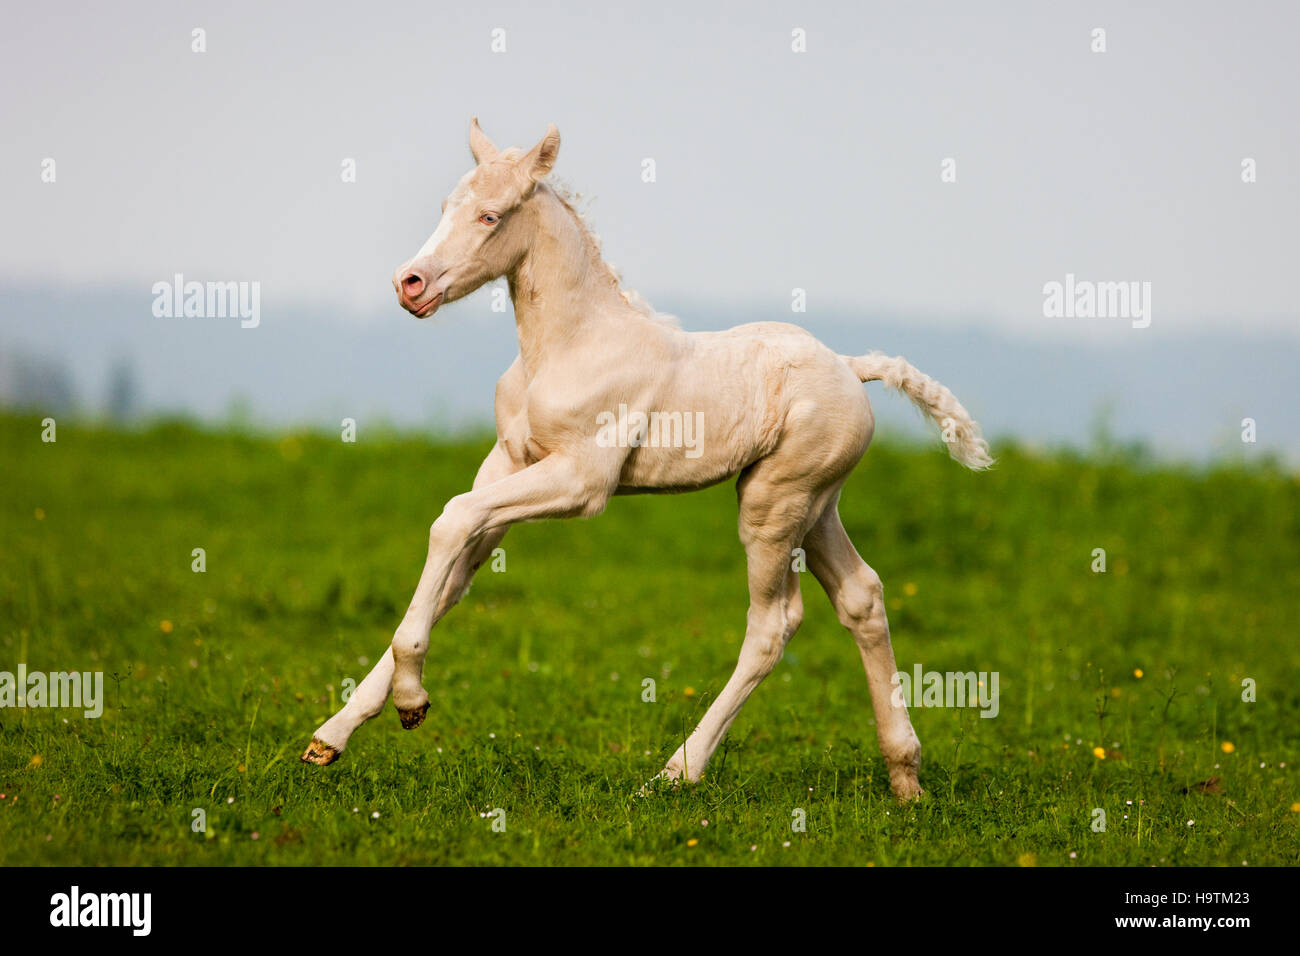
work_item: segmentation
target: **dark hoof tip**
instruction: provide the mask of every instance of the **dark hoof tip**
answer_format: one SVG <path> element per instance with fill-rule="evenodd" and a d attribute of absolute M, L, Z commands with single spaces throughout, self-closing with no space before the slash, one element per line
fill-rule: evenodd
<path fill-rule="evenodd" d="M 424 721 L 430 704 L 426 702 L 423 706 L 415 710 L 405 711 L 399 710 L 399 715 L 401 722 L 403 728 L 409 730 L 419 727 Z"/>
<path fill-rule="evenodd" d="M 329 765 L 338 758 L 339 752 L 333 747 L 313 737 L 312 742 L 300 758 L 302 762 L 323 766 Z"/>

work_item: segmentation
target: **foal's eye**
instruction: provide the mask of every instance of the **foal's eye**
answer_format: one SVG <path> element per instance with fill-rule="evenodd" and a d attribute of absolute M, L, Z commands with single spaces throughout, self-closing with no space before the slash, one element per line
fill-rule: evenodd
<path fill-rule="evenodd" d="M 484 224 L 489 226 L 494 225 L 500 220 L 500 217 L 492 213 L 485 213 L 479 217 L 479 221 Z"/>

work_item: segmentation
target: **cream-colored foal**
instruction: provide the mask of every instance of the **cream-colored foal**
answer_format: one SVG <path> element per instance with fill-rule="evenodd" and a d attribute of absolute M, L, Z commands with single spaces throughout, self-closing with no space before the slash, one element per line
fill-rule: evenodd
<path fill-rule="evenodd" d="M 390 692 L 405 728 L 419 726 L 429 706 L 421 677 L 431 629 L 467 591 L 471 578 L 514 522 L 601 513 L 612 495 L 699 489 L 738 476 L 739 534 L 747 553 L 750 605 L 738 665 L 704 717 L 663 769 L 667 778 L 697 780 L 751 691 L 774 669 L 803 615 L 794 551 L 800 547 L 858 646 L 867 673 L 879 741 L 896 796 L 917 796 L 920 746 L 904 706 L 891 705 L 891 678 L 896 670 L 879 578 L 856 552 L 836 513 L 840 489 L 872 438 L 874 420 L 862 382 L 881 380 L 902 391 L 940 426 L 952 457 L 973 470 L 992 464 L 977 425 L 951 393 L 900 358 L 839 356 L 798 326 L 757 322 L 722 332 L 688 333 L 623 289 L 580 217 L 548 181 L 561 143 L 554 125 L 532 150 L 498 150 L 473 121 L 469 141 L 476 164 L 448 196 L 438 228 L 415 257 L 397 269 L 393 281 L 402 306 L 421 319 L 497 277 L 506 276 L 515 309 L 520 355 L 497 383 L 495 410 L 499 440 L 480 468 L 472 490 L 451 499 L 430 529 L 427 559 L 414 596 L 387 652 L 342 709 L 318 729 L 302 760 L 323 765 L 336 759 L 359 724 L 381 712 Z"/>

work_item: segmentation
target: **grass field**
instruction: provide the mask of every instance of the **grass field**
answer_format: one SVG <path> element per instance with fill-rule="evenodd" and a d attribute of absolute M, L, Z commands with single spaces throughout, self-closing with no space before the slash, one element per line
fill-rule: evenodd
<path fill-rule="evenodd" d="M 297 760 L 313 731 L 385 648 L 419 576 L 429 525 L 449 496 L 466 489 L 491 440 L 442 445 L 403 435 L 255 437 L 172 425 L 135 433 L 60 425 L 55 443 L 42 443 L 38 418 L 0 417 L 0 671 L 104 671 L 107 705 L 97 720 L 63 709 L 0 708 L 0 864 L 942 864 L 1069 865 L 1296 864 L 1299 844 L 1300 480 L 1274 466 L 1168 469 L 1117 456 L 1042 455 L 1003 446 L 996 471 L 975 476 L 948 460 L 940 448 L 875 444 L 845 490 L 841 513 L 862 554 L 883 576 L 899 669 L 999 672 L 1000 713 L 988 720 L 969 708 L 913 708 L 927 796 L 905 807 L 890 798 L 859 657 L 810 574 L 803 580 L 807 617 L 774 675 L 755 692 L 700 785 L 639 799 L 633 793 L 663 765 L 732 671 L 748 602 L 731 485 L 684 497 L 617 498 L 598 519 L 520 526 L 505 539 L 506 571 L 482 570 L 468 598 L 435 629 L 424 679 L 433 701 L 424 727 L 404 732 L 392 708 L 358 732 L 337 764 L 317 769 Z M 1106 573 L 1092 572 L 1094 548 L 1106 549 Z M 206 550 L 206 572 L 191 570 L 193 548 Z M 642 701 L 643 679 L 656 680 L 657 701 Z M 1106 811 L 1106 832 L 1093 832 L 1094 808 Z M 1256 701 L 1242 701 L 1245 678 L 1257 682 Z"/>

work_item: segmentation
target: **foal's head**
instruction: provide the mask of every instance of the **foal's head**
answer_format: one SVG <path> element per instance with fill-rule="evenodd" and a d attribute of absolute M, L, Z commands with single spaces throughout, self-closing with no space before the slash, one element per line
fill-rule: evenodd
<path fill-rule="evenodd" d="M 480 129 L 476 118 L 470 127 L 470 147 L 477 166 L 465 175 L 443 203 L 441 220 L 433 234 L 415 256 L 396 270 L 392 279 L 402 306 L 420 319 L 430 317 L 442 303 L 458 299 L 514 268 L 526 251 L 536 226 L 536 214 L 529 204 L 538 182 L 549 174 L 554 165 L 561 140 L 553 124 L 541 141 L 526 153 L 516 148 L 499 151 Z"/>

